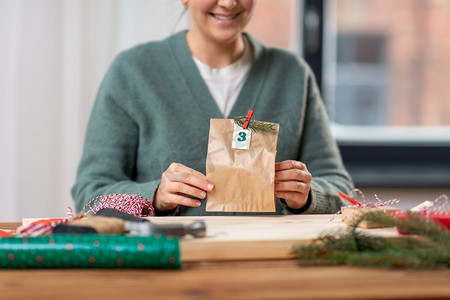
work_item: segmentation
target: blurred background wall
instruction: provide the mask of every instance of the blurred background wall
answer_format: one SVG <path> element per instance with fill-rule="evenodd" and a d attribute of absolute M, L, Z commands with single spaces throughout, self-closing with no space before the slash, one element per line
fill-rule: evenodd
<path fill-rule="evenodd" d="M 41 216 L 65 216 L 66 206 L 73 206 L 69 191 L 74 181 L 77 166 L 80 156 L 87 122 L 97 89 L 109 65 L 118 52 L 139 43 L 163 38 L 172 32 L 187 26 L 187 19 L 176 22 L 184 9 L 179 1 L 173 0 L 156 1 L 136 0 L 0 0 L 0 144 L 0 203 L 0 221 L 18 220 L 24 217 Z"/>

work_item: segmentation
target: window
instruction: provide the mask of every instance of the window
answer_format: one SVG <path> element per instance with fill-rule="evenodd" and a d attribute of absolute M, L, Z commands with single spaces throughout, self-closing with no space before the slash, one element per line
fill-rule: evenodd
<path fill-rule="evenodd" d="M 346 125 L 352 125 L 356 126 L 365 125 L 384 125 L 387 121 L 388 110 L 387 95 L 388 83 L 387 79 L 388 71 L 384 56 L 386 40 L 384 36 L 378 35 L 366 35 L 354 33 L 339 33 L 336 37 L 336 64 L 334 88 L 334 97 L 329 108 L 329 113 L 335 123 Z"/>
<path fill-rule="evenodd" d="M 385 1 L 381 0 L 304 0 L 304 57 L 311 65 L 318 79 L 331 121 L 334 134 L 340 146 L 345 163 L 358 186 L 450 186 L 450 38 L 450 5 L 447 1 L 425 0 L 418 1 L 408 0 Z"/>

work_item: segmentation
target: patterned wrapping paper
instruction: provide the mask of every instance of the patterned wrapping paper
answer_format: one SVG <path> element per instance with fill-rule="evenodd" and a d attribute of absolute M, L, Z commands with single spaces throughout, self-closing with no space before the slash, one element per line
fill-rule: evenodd
<path fill-rule="evenodd" d="M 163 235 L 159 236 L 98 235 L 58 235 L 34 237 L 16 237 L 0 238 L 0 268 L 119 268 L 136 268 L 177 269 L 181 268 L 180 250 L 178 238 L 169 238 Z"/>

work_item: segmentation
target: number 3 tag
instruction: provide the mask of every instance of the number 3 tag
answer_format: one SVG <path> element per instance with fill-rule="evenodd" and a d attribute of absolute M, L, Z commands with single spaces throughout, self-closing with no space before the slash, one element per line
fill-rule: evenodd
<path fill-rule="evenodd" d="M 247 129 L 244 129 L 236 124 L 234 124 L 234 128 L 232 144 L 232 148 L 235 149 L 246 149 L 248 150 L 250 146 L 251 136 L 251 131 Z"/>

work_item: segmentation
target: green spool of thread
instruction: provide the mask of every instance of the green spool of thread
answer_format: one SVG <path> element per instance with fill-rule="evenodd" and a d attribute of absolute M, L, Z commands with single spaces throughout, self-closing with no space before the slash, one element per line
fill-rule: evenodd
<path fill-rule="evenodd" d="M 20 237 L 0 238 L 0 268 L 136 268 L 177 269 L 181 268 L 180 250 L 178 238 L 169 238 L 163 235 L 159 236 L 95 235 L 59 235 L 32 237 Z"/>

